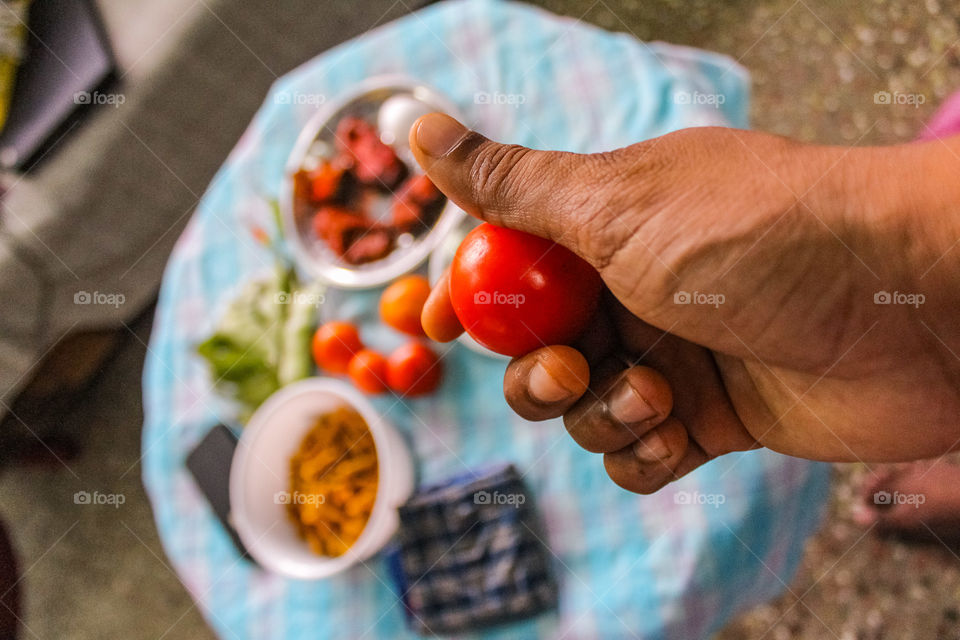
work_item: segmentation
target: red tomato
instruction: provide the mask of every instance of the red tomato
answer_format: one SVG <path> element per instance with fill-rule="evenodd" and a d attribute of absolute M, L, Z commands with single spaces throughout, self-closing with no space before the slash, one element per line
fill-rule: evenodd
<path fill-rule="evenodd" d="M 402 277 L 386 288 L 381 296 L 379 307 L 381 317 L 385 324 L 397 330 L 412 336 L 420 336 L 424 335 L 420 320 L 420 316 L 427 298 L 430 292 L 430 285 L 425 277 L 417 275 Z"/>
<path fill-rule="evenodd" d="M 362 349 L 350 361 L 348 367 L 348 375 L 355 386 L 362 391 L 373 394 L 382 392 L 387 390 L 387 359 L 379 353 L 368 349 Z"/>
<path fill-rule="evenodd" d="M 311 187 L 311 196 L 314 201 L 320 203 L 334 198 L 340 190 L 344 172 L 344 168 L 327 161 L 323 161 L 315 170 L 310 173 Z"/>
<path fill-rule="evenodd" d="M 356 327 L 348 322 L 328 322 L 318 328 L 312 339 L 312 352 L 314 360 L 319 367 L 333 373 L 346 373 L 350 361 L 358 351 L 362 350 L 363 346 Z"/>
<path fill-rule="evenodd" d="M 428 346 L 415 342 L 411 342 L 396 349 L 389 357 L 387 363 L 387 381 L 391 389 L 403 395 L 416 396 L 427 394 L 435 390 L 439 384 L 442 376 L 442 368 L 438 357 Z"/>
<path fill-rule="evenodd" d="M 469 335 L 482 345 L 498 353 L 515 357 L 546 345 L 570 343 L 582 333 L 593 316 L 603 284 L 597 271 L 569 250 L 546 239 L 485 223 L 472 230 L 460 245 L 451 264 L 449 290 L 454 311 Z"/>
<path fill-rule="evenodd" d="M 407 197 L 420 204 L 429 204 L 444 196 L 427 175 L 420 174 L 412 177 L 405 183 L 404 195 Z"/>

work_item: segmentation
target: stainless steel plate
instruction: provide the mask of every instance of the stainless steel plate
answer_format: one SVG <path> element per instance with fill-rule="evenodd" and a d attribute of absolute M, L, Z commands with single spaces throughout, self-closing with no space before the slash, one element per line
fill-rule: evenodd
<path fill-rule="evenodd" d="M 448 200 L 432 229 L 417 237 L 407 234 L 398 240 L 398 246 L 385 258 L 360 265 L 349 264 L 312 235 L 309 216 L 298 215 L 294 201 L 293 174 L 312 161 L 332 152 L 336 124 L 343 116 L 354 115 L 376 122 L 380 106 L 392 96 L 405 95 L 422 104 L 431 111 L 442 111 L 462 120 L 456 106 L 439 92 L 412 79 L 396 76 L 381 76 L 368 79 L 340 98 L 324 105 L 302 130 L 287 164 L 280 196 L 280 204 L 284 219 L 284 232 L 299 269 L 308 275 L 335 286 L 347 288 L 371 288 L 380 286 L 417 267 L 466 214 Z M 398 154 L 412 172 L 421 171 L 412 160 L 404 138 L 393 144 Z"/>

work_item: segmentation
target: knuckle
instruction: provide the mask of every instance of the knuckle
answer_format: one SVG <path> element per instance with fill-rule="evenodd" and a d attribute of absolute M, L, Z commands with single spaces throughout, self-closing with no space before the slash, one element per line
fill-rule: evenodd
<path fill-rule="evenodd" d="M 505 145 L 494 143 L 489 143 L 479 146 L 470 165 L 469 180 L 475 201 L 489 203 L 500 211 L 515 202 L 529 184 L 524 160 L 532 150 L 518 145 Z"/>
<path fill-rule="evenodd" d="M 624 248 L 636 229 L 635 221 L 631 220 L 616 203 L 614 199 L 604 200 L 602 196 L 591 194 L 591 200 L 579 206 L 583 212 L 580 224 L 572 231 L 575 235 L 575 243 L 596 269 L 601 272 L 609 266 Z"/>
<path fill-rule="evenodd" d="M 563 423 L 568 433 L 578 446 L 591 453 L 605 453 L 607 449 L 596 435 L 595 425 L 591 418 L 591 411 L 576 410 L 566 412 L 563 416 Z"/>
<path fill-rule="evenodd" d="M 573 231 L 576 243 L 584 255 L 589 257 L 594 267 L 601 271 L 610 265 L 640 231 L 649 215 L 645 204 L 651 197 L 655 182 L 650 179 L 651 171 L 638 159 L 648 154 L 645 150 L 649 143 L 639 143 L 626 148 L 589 155 L 583 169 L 585 173 L 579 180 L 580 185 L 590 185 L 588 189 L 581 188 L 574 195 L 581 200 L 574 205 L 581 211 L 580 223 Z"/>
<path fill-rule="evenodd" d="M 668 299 L 676 287 L 676 246 L 685 246 L 679 235 L 683 223 L 671 214 L 678 209 L 678 193 L 683 197 L 684 172 L 678 168 L 678 134 L 669 134 L 660 138 L 636 144 L 620 150 L 617 156 L 621 178 L 601 204 L 607 210 L 605 215 L 595 215 L 578 231 L 582 245 L 594 257 L 595 267 L 603 273 L 608 285 L 619 297 L 639 303 L 646 309 L 653 300 Z"/>

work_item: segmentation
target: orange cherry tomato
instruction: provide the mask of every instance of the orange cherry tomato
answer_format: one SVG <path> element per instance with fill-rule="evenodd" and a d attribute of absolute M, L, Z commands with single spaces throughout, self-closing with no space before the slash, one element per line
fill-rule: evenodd
<path fill-rule="evenodd" d="M 411 342 L 396 349 L 388 358 L 386 379 L 391 389 L 402 395 L 411 396 L 417 396 L 431 393 L 438 387 L 442 377 L 442 368 L 439 358 L 431 349 L 424 345 L 416 342 Z"/>
<path fill-rule="evenodd" d="M 393 328 L 406 334 L 419 337 L 424 335 L 420 320 L 420 316 L 424 305 L 430 293 L 430 286 L 428 281 L 425 277 L 418 275 L 411 275 L 399 279 L 386 288 L 381 296 L 379 308 L 381 317 L 384 323 Z"/>
<path fill-rule="evenodd" d="M 314 334 L 312 341 L 312 353 L 314 361 L 320 368 L 333 373 L 347 373 L 349 363 L 356 353 L 362 350 L 363 346 L 357 328 L 351 323 L 339 321 L 334 321 L 321 325 Z"/>
<path fill-rule="evenodd" d="M 382 392 L 387 390 L 387 359 L 379 353 L 368 349 L 363 349 L 356 353 L 349 363 L 348 368 L 348 375 L 355 386 L 364 392 L 373 394 Z"/>

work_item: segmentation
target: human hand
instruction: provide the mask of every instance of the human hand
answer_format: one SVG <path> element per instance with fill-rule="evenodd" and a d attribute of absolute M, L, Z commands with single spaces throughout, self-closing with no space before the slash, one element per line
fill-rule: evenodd
<path fill-rule="evenodd" d="M 588 336 L 573 347 L 549 345 L 512 361 L 506 369 L 504 395 L 517 414 L 535 421 L 562 415 L 569 434 L 584 448 L 602 454 L 609 477 L 628 490 L 649 493 L 719 455 L 760 446 L 810 459 L 880 461 L 926 458 L 956 448 L 960 439 L 960 325 L 953 316 L 960 300 L 957 257 L 948 252 L 958 236 L 956 177 L 960 172 L 956 141 L 885 148 L 848 149 L 806 145 L 766 134 L 719 128 L 688 129 L 607 153 L 586 155 L 540 151 L 492 142 L 441 114 L 422 117 L 411 130 L 411 148 L 434 183 L 468 213 L 491 223 L 537 234 L 566 246 L 598 269 L 609 291 Z M 450 341 L 463 330 L 452 311 L 445 276 L 432 291 L 421 320 L 429 337 Z M 882 292 L 901 296 L 888 304 Z"/>

